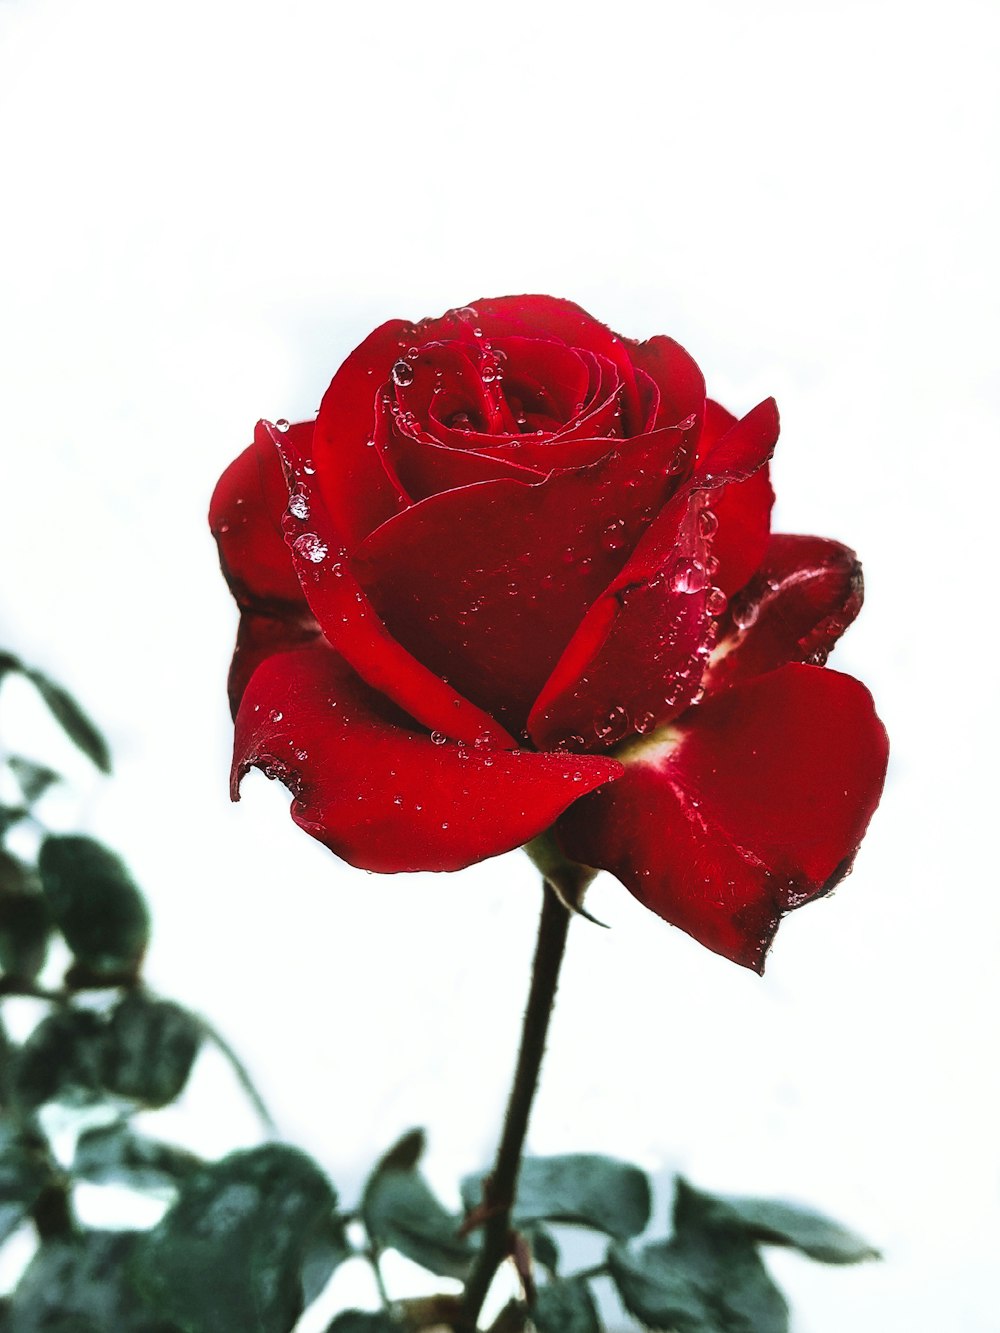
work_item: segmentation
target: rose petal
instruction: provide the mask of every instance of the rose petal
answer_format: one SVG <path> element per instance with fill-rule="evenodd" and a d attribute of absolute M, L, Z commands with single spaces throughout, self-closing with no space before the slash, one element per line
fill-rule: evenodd
<path fill-rule="evenodd" d="M 713 509 L 719 524 L 713 543 L 713 554 L 719 563 L 713 580 L 727 596 L 744 586 L 762 561 L 767 546 L 774 497 L 768 466 L 764 465 L 745 481 L 729 485 L 713 502 Z M 699 457 L 704 458 L 737 422 L 736 418 L 718 404 L 709 399 L 706 404 L 704 429 L 699 443 Z"/>
<path fill-rule="evenodd" d="M 812 666 L 790 665 L 711 697 L 663 732 L 623 754 L 627 772 L 618 782 L 571 808 L 556 827 L 565 852 L 581 863 L 610 870 L 650 909 L 724 957 L 759 971 L 783 913 L 830 890 L 850 868 L 882 789 L 887 759 L 887 740 L 866 688 L 850 677 Z"/>
<path fill-rule="evenodd" d="M 546 829 L 573 801 L 623 772 L 618 761 L 590 756 L 565 756 L 458 745 L 430 735 L 364 683 L 326 646 L 268 658 L 251 679 L 237 717 L 232 781 L 235 800 L 241 779 L 252 765 L 282 780 L 295 795 L 291 815 L 299 825 L 351 864 L 374 871 L 455 870 L 519 846 Z"/>
<path fill-rule="evenodd" d="M 472 308 L 485 336 L 496 337 L 519 333 L 551 340 L 558 339 L 572 347 L 585 349 L 609 360 L 617 367 L 622 385 L 623 400 L 624 434 L 637 434 L 642 428 L 642 414 L 630 352 L 632 346 L 571 301 L 541 295 L 524 295 L 476 301 Z"/>
<path fill-rule="evenodd" d="M 346 544 L 353 545 L 400 508 L 403 501 L 375 450 L 368 446 L 375 428 L 377 397 L 391 377 L 393 366 L 405 352 L 415 331 L 412 325 L 395 319 L 380 326 L 347 358 L 334 377 L 323 398 L 317 418 L 311 452 L 316 471 L 317 488 L 321 490 L 331 517 Z"/>
<path fill-rule="evenodd" d="M 425 725 L 457 740 L 471 741 L 483 736 L 498 746 L 515 745 L 511 737 L 497 721 L 471 703 L 393 638 L 358 582 L 347 558 L 347 549 L 318 489 L 310 490 L 314 477 L 312 461 L 301 449 L 301 441 L 290 432 L 281 433 L 271 423 L 259 421 L 255 438 L 278 449 L 292 494 L 283 524 L 302 591 L 327 640 L 336 648 L 362 678 Z M 297 496 L 305 499 L 305 506 L 296 506 Z"/>
<path fill-rule="evenodd" d="M 705 685 L 712 690 L 770 671 L 789 662 L 804 661 L 822 665 L 839 637 L 858 614 L 863 600 L 863 578 L 855 552 L 832 540 L 806 536 L 772 535 L 760 570 L 734 602 L 722 627 L 722 636 L 709 664 Z"/>
<path fill-rule="evenodd" d="M 672 719 L 695 697 L 715 634 L 714 621 L 726 605 L 709 571 L 715 506 L 731 484 L 741 483 L 767 462 L 777 435 L 777 416 L 771 399 L 761 404 L 717 440 L 685 487 L 662 509 L 629 558 L 584 617 L 535 702 L 527 726 L 532 737 L 541 747 L 567 741 L 575 748 L 591 748 L 602 739 L 609 747 L 633 729 L 643 733 Z"/>
<path fill-rule="evenodd" d="M 543 749 L 564 743 L 575 749 L 611 748 L 631 732 L 646 733 L 684 710 L 698 691 L 715 632 L 712 599 L 716 592 L 706 571 L 709 543 L 703 529 L 704 495 L 690 486 L 668 504 L 656 522 L 660 566 L 650 575 L 645 544 L 592 606 L 538 696 L 527 723 L 533 741 Z"/>
<path fill-rule="evenodd" d="M 259 665 L 268 657 L 314 644 L 322 639 L 322 633 L 303 600 L 301 619 L 290 615 L 281 618 L 244 611 L 240 618 L 235 649 L 228 677 L 228 693 L 231 711 L 235 717 L 247 685 Z"/>
<path fill-rule="evenodd" d="M 430 667 L 488 712 L 516 728 L 523 725 L 536 695 L 592 602 L 622 566 L 627 554 L 675 486 L 672 470 L 685 447 L 683 431 L 669 430 L 621 442 L 613 453 L 591 467 L 555 474 L 535 486 L 502 480 L 435 495 L 396 516 L 369 537 L 351 558 L 360 582 L 393 635 Z"/>
<path fill-rule="evenodd" d="M 705 409 L 705 382 L 701 370 L 682 346 L 669 337 L 657 336 L 631 347 L 630 354 L 635 366 L 645 372 L 655 384 L 658 391 L 655 424 L 659 426 L 675 425 L 692 414 L 702 417 Z"/>
<path fill-rule="evenodd" d="M 217 484 L 210 504 L 209 525 L 218 547 L 223 574 L 237 602 L 244 607 L 270 606 L 273 610 L 283 610 L 288 603 L 298 615 L 306 610 L 299 582 L 282 532 L 282 518 L 290 498 L 278 455 L 268 441 L 257 441 L 241 453 L 227 468 Z M 308 449 L 313 422 L 291 425 L 289 432 L 298 447 Z"/>

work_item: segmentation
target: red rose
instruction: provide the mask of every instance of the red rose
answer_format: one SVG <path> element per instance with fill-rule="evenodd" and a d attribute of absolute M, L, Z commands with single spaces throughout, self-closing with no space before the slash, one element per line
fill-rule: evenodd
<path fill-rule="evenodd" d="M 863 685 L 822 665 L 862 602 L 861 571 L 851 550 L 821 538 L 769 535 L 772 494 L 766 467 L 779 431 L 775 404 L 768 399 L 739 421 L 709 399 L 697 364 L 671 339 L 624 340 L 567 301 L 527 296 L 484 301 L 417 324 L 387 322 L 354 351 L 334 377 L 314 423 L 259 423 L 254 444 L 227 469 L 214 494 L 210 517 L 225 574 L 242 612 L 229 689 L 236 720 L 232 794 L 251 765 L 282 779 L 294 794 L 293 819 L 344 859 L 379 872 L 456 869 L 523 844 L 548 829 L 570 859 L 610 870 L 650 909 L 733 961 L 759 969 L 782 913 L 829 890 L 849 868 L 882 789 L 888 742 Z"/>

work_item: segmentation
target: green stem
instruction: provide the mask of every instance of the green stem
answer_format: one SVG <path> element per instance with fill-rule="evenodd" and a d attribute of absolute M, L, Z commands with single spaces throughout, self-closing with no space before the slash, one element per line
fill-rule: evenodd
<path fill-rule="evenodd" d="M 551 886 L 545 881 L 543 903 L 534 958 L 530 990 L 523 1023 L 520 1048 L 495 1165 L 484 1186 L 483 1208 L 485 1215 L 482 1244 L 466 1287 L 458 1333 L 476 1333 L 480 1311 L 499 1267 L 510 1252 L 511 1215 L 530 1114 L 537 1087 L 571 916 Z"/>

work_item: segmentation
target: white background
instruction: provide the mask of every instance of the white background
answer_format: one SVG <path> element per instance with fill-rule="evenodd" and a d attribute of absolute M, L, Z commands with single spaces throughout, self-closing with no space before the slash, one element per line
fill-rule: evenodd
<path fill-rule="evenodd" d="M 713 1188 L 805 1198 L 861 1230 L 885 1250 L 885 1263 L 835 1271 L 776 1254 L 798 1333 L 986 1333 L 999 1328 L 992 1271 L 998 1246 L 995 717 L 995 391 L 997 11 L 974 3 L 369 4 L 0 0 L 0 400 L 2 443 L 0 640 L 69 684 L 107 729 L 117 758 L 115 779 L 98 783 L 45 732 L 45 752 L 79 775 L 84 806 L 52 813 L 120 848 L 147 891 L 156 917 L 151 982 L 211 1016 L 249 1061 L 286 1136 L 315 1153 L 350 1199 L 363 1165 L 413 1122 L 431 1130 L 430 1173 L 442 1188 L 490 1155 L 513 1054 L 538 898 L 532 869 L 518 853 L 453 876 L 371 877 L 343 866 L 288 823 L 282 790 L 253 774 L 237 807 L 226 796 L 230 728 L 223 688 L 236 620 L 204 521 L 212 485 L 261 417 L 309 415 L 342 357 L 385 317 L 430 315 L 485 295 L 538 290 L 571 297 L 624 334 L 671 333 L 701 362 L 712 394 L 740 413 L 773 392 L 784 420 L 776 463 L 777 527 L 847 540 L 865 560 L 868 604 L 833 661 L 870 683 L 894 744 L 887 790 L 854 872 L 833 897 L 787 919 L 762 980 L 719 959 L 646 913 L 610 878 L 595 885 L 590 905 L 612 930 L 576 926 L 530 1145 L 537 1151 L 609 1150 Z M 216 1153 L 256 1133 L 221 1064 L 207 1059 L 171 1129 Z M 7 690 L 3 715 L 12 748 L 43 735 L 26 691 Z"/>

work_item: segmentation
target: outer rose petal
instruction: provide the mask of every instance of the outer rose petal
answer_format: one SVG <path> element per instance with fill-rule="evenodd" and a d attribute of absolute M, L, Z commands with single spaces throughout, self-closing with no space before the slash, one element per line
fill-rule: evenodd
<path fill-rule="evenodd" d="M 789 662 L 804 661 L 822 665 L 836 641 L 859 612 L 864 597 L 861 567 L 853 551 L 832 540 L 805 536 L 778 535 L 771 538 L 761 569 L 735 600 L 726 619 L 721 640 L 709 664 L 705 686 L 713 691 L 739 680 L 768 672 Z"/>
<path fill-rule="evenodd" d="M 742 587 L 758 567 L 766 549 L 774 497 L 767 464 L 745 481 L 728 486 L 712 504 L 719 525 L 713 544 L 713 554 L 719 563 L 715 583 L 727 596 Z M 704 458 L 738 420 L 713 400 L 707 400 L 704 428 L 699 446 L 699 458 Z"/>
<path fill-rule="evenodd" d="M 622 764 L 610 758 L 543 754 L 440 743 L 362 681 L 335 653 L 325 646 L 267 658 L 247 687 L 237 718 L 232 781 L 235 800 L 241 779 L 252 765 L 282 780 L 296 796 L 290 813 L 300 826 L 353 865 L 380 872 L 458 869 L 521 845 L 547 828 L 575 799 L 622 774 Z"/>
<path fill-rule="evenodd" d="M 888 742 L 867 690 L 853 678 L 812 666 L 790 665 L 716 695 L 682 717 L 676 727 L 638 744 L 625 757 L 627 772 L 618 782 L 572 807 L 556 826 L 565 853 L 584 864 L 609 869 L 650 909 L 730 960 L 760 971 L 782 913 L 830 890 L 849 869 L 883 788 Z"/>
<path fill-rule="evenodd" d="M 302 591 L 325 636 L 363 678 L 420 722 L 458 740 L 484 740 L 497 745 L 514 747 L 514 742 L 501 725 L 462 696 L 396 641 L 376 614 L 346 560 L 347 550 L 318 490 L 313 490 L 314 466 L 291 432 L 280 432 L 269 422 L 258 422 L 256 437 L 262 444 L 271 443 L 279 452 L 292 492 L 283 524 Z"/>
<path fill-rule="evenodd" d="M 290 617 L 280 618 L 246 611 L 241 614 L 235 649 L 230 668 L 227 684 L 231 713 L 235 717 L 247 685 L 257 668 L 267 657 L 311 645 L 322 639 L 321 630 L 303 603 L 304 616 L 300 619 Z"/>
<path fill-rule="evenodd" d="M 534 742 L 544 748 L 575 735 L 591 747 L 595 728 L 599 743 L 614 744 L 629 730 L 646 731 L 674 717 L 696 694 L 714 634 L 713 586 L 707 571 L 709 548 L 704 508 L 729 489 L 763 466 L 773 450 L 779 426 L 773 400 L 765 400 L 719 439 L 682 490 L 661 510 L 621 570 L 589 610 L 539 694 L 527 723 Z"/>
<path fill-rule="evenodd" d="M 282 517 L 288 502 L 288 490 L 277 453 L 268 441 L 257 440 L 228 466 L 217 484 L 210 504 L 209 525 L 217 543 L 223 572 L 237 602 L 243 607 L 269 605 L 277 611 L 289 603 L 302 613 L 307 610 L 282 529 Z M 312 422 L 293 424 L 288 432 L 297 446 L 307 449 L 312 435 Z"/>
<path fill-rule="evenodd" d="M 348 545 L 353 545 L 401 507 L 401 501 L 393 483 L 383 467 L 376 451 L 368 446 L 375 427 L 377 397 L 412 338 L 413 325 L 394 319 L 377 328 L 342 364 L 323 397 L 316 423 L 312 452 L 316 467 L 316 478 L 336 527 Z"/>
<path fill-rule="evenodd" d="M 635 365 L 647 373 L 658 389 L 659 399 L 655 424 L 664 426 L 673 425 L 692 414 L 702 418 L 705 410 L 705 381 L 700 368 L 682 346 L 669 337 L 659 335 L 630 348 L 630 354 Z"/>

